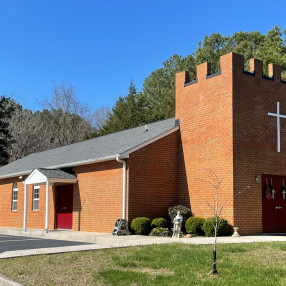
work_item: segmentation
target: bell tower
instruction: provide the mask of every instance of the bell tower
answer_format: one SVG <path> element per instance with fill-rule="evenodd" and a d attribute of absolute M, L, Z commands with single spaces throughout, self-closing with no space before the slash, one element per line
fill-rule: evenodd
<path fill-rule="evenodd" d="M 204 169 L 209 169 L 219 176 L 224 179 L 220 191 L 220 201 L 230 198 L 223 210 L 222 217 L 226 218 L 232 225 L 240 227 L 240 233 L 263 233 L 263 205 L 264 182 L 255 182 L 255 177 L 270 174 L 277 176 L 286 176 L 286 103 L 286 84 L 281 79 L 281 67 L 274 64 L 269 64 L 267 76 L 263 74 L 263 64 L 260 60 L 254 59 L 250 60 L 250 71 L 244 71 L 244 56 L 230 52 L 220 58 L 220 71 L 214 74 L 210 73 L 211 67 L 208 62 L 197 66 L 197 80 L 190 82 L 188 73 L 184 71 L 176 75 L 176 119 L 180 119 L 181 148 L 179 156 L 179 168 L 178 181 L 179 202 L 186 205 L 188 201 L 195 216 L 213 216 L 206 206 L 206 201 L 213 202 L 213 191 L 207 184 L 202 182 L 210 179 Z M 249 189 L 241 194 L 235 196 L 248 185 Z"/>

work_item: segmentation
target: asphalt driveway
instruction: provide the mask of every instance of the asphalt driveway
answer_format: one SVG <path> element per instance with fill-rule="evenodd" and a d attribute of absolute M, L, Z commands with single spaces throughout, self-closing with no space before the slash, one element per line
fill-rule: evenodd
<path fill-rule="evenodd" d="M 40 238 L 21 236 L 8 235 L 0 234 L 0 253 L 1 253 L 8 251 L 27 250 L 34 249 L 49 248 L 62 247 L 73 246 L 88 245 L 92 243 L 90 243 L 73 241 L 59 240 Z"/>

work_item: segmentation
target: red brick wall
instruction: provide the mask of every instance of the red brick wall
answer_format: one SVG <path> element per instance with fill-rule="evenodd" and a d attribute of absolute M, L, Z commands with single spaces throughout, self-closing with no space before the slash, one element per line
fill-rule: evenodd
<path fill-rule="evenodd" d="M 191 205 L 191 209 L 194 215 L 206 217 L 212 215 L 206 204 L 207 201 L 213 204 L 214 190 L 209 184 L 199 181 L 204 180 L 212 181 L 212 179 L 204 169 L 209 169 L 219 176 L 225 179 L 220 189 L 220 204 L 225 199 L 232 197 L 233 189 L 233 143 L 232 127 L 233 123 L 232 112 L 233 99 L 232 98 L 232 77 L 233 67 L 236 57 L 233 53 L 221 57 L 221 74 L 207 79 L 205 75 L 210 73 L 210 65 L 207 63 L 202 64 L 197 67 L 197 82 L 184 86 L 185 82 L 189 82 L 189 77 L 187 72 L 182 72 L 176 75 L 176 118 L 180 120 L 181 144 L 182 148 L 179 148 L 179 170 L 178 181 L 179 203 L 186 205 Z M 229 220 L 232 225 L 233 221 L 233 201 L 231 198 L 229 202 L 225 207 L 222 216 Z"/>
<path fill-rule="evenodd" d="M 73 168 L 78 175 L 78 183 L 74 184 L 73 197 L 73 230 L 89 231 L 96 232 L 111 232 L 117 219 L 122 217 L 122 164 L 115 161 L 98 163 Z M 2 203 L 0 210 L 0 226 L 23 228 L 24 191 L 24 185 L 15 178 L 0 181 L 0 199 Z M 28 198 L 27 227 L 35 229 L 45 229 L 45 209 L 46 197 L 45 186 L 40 186 L 39 203 L 39 211 L 33 211 L 33 187 L 28 185 Z M 55 187 L 50 187 L 49 216 L 49 229 L 54 229 L 55 225 L 55 208 L 54 195 Z M 12 186 L 14 182 L 18 182 L 18 206 L 17 211 L 12 211 L 11 207 L 12 203 Z"/>
<path fill-rule="evenodd" d="M 145 216 L 151 219 L 161 217 L 168 218 L 168 208 L 177 204 L 177 161 L 178 131 L 173 133 L 146 146 L 130 154 L 128 162 L 129 170 L 129 188 L 128 221 L 131 222 L 133 218 Z"/>
<path fill-rule="evenodd" d="M 285 162 L 286 156 L 286 120 L 282 118 L 280 122 L 281 126 L 281 152 L 277 153 L 277 117 L 268 116 L 268 112 L 276 113 L 276 104 L 280 101 L 280 114 L 286 114 L 286 84 L 280 81 L 281 67 L 274 65 L 269 65 L 269 76 L 274 75 L 274 80 L 263 78 L 263 63 L 258 60 L 250 60 L 250 70 L 256 72 L 252 74 L 243 72 L 244 66 L 244 56 L 232 53 L 221 57 L 221 75 L 206 79 L 206 73 L 210 73 L 210 66 L 207 62 L 197 67 L 198 82 L 184 87 L 184 83 L 188 81 L 188 74 L 184 72 L 178 74 L 176 78 L 176 118 L 180 119 L 182 149 L 179 153 L 179 169 L 181 173 L 178 184 L 179 188 L 179 202 L 186 204 L 189 200 L 194 214 L 198 216 L 210 216 L 204 201 L 212 201 L 212 190 L 205 183 L 195 180 L 195 178 L 208 179 L 203 169 L 207 167 L 224 178 L 221 198 L 226 199 L 230 193 L 236 194 L 249 185 L 250 189 L 235 197 L 227 204 L 222 215 L 229 220 L 231 224 L 240 228 L 239 233 L 244 234 L 262 233 L 263 229 L 262 212 L 262 183 L 255 183 L 255 175 L 269 174 L 285 176 L 286 170 Z"/>
<path fill-rule="evenodd" d="M 262 185 L 255 183 L 255 175 L 268 174 L 285 176 L 286 172 L 286 119 L 280 118 L 281 134 L 281 152 L 277 153 L 277 118 L 268 115 L 268 112 L 277 113 L 276 104 L 280 101 L 280 114 L 286 114 L 286 84 L 280 82 L 281 68 L 275 65 L 270 65 L 269 76 L 274 75 L 274 81 L 262 77 L 263 68 L 260 60 L 251 60 L 250 64 L 251 70 L 256 72 L 254 76 L 240 72 L 237 72 L 234 78 L 233 90 L 234 106 L 233 112 L 234 122 L 234 186 L 235 190 L 240 190 L 249 184 L 250 190 L 242 195 L 236 197 L 234 203 L 235 224 L 241 228 L 242 233 L 260 233 L 263 231 L 262 226 Z M 243 57 L 241 56 L 240 65 L 242 65 Z"/>
<path fill-rule="evenodd" d="M 24 185 L 14 178 L 10 179 L 0 180 L 0 199 L 1 203 L 0 214 L 0 226 L 9 227 L 13 227 L 22 228 L 23 226 L 23 222 L 24 190 Z M 18 186 L 18 196 L 17 211 L 12 211 L 12 187 L 14 182 L 17 182 Z"/>
<path fill-rule="evenodd" d="M 24 198 L 24 185 L 19 179 L 15 178 L 10 179 L 2 180 L 0 182 L 0 199 L 1 203 L 0 214 L 0 226 L 7 227 L 23 228 L 23 220 Z M 33 211 L 33 190 L 32 186 L 28 186 L 27 213 L 27 228 L 40 229 L 45 229 L 45 214 L 46 192 L 45 186 L 40 186 L 39 199 L 39 211 Z M 53 189 L 54 188 L 50 187 L 49 192 L 50 199 L 49 204 L 49 229 L 54 229 L 54 212 L 53 193 Z M 17 182 L 18 188 L 18 194 L 17 211 L 12 211 L 12 187 L 14 182 Z"/>
<path fill-rule="evenodd" d="M 117 161 L 110 161 L 99 163 L 76 167 L 74 169 L 78 179 L 78 184 L 74 184 L 73 215 L 73 230 L 78 231 L 103 232 L 111 232 L 117 219 L 122 218 L 122 182 L 123 170 L 122 163 L 118 163 Z"/>

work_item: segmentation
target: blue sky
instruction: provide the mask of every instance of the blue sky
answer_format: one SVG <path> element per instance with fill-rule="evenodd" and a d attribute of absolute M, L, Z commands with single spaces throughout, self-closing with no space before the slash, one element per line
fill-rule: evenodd
<path fill-rule="evenodd" d="M 36 110 L 40 108 L 38 103 L 42 98 L 51 96 L 54 83 L 63 83 L 74 86 L 77 98 L 94 109 L 104 106 L 112 107 L 119 95 L 126 95 L 131 78 L 139 91 L 141 89 L 144 79 L 154 70 L 161 67 L 163 62 L 175 53 L 185 56 L 194 52 L 199 41 L 203 41 L 204 36 L 217 32 L 228 35 L 238 31 L 259 31 L 265 34 L 276 25 L 285 30 L 285 1 L 229 1 L 143 0 L 114 0 L 108 1 L 86 0 L 0 0 L 0 94 L 13 94 L 14 98 L 26 108 Z"/>

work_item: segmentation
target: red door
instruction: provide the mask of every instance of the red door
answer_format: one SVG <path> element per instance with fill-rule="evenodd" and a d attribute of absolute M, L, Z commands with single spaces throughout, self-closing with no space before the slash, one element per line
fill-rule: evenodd
<path fill-rule="evenodd" d="M 263 223 L 263 233 L 286 233 L 286 193 L 283 199 L 283 188 L 282 190 L 283 185 L 286 185 L 286 177 L 281 176 L 269 175 L 262 175 L 262 201 Z M 265 185 L 269 185 L 268 189 L 266 189 Z"/>
<path fill-rule="evenodd" d="M 56 225 L 57 229 L 72 229 L 72 222 L 73 200 L 73 185 L 64 185 L 62 186 L 57 186 L 56 191 Z"/>

